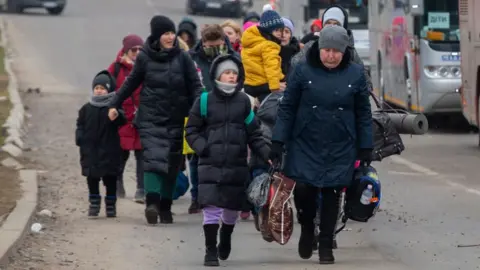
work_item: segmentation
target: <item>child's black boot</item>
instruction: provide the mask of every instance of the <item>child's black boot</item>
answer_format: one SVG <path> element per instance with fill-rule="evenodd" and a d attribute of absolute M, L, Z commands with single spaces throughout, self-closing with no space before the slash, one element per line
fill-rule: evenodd
<path fill-rule="evenodd" d="M 160 223 L 165 224 L 172 224 L 173 222 L 173 217 L 171 209 L 172 205 L 172 200 L 170 199 L 166 199 L 162 198 L 160 201 L 159 206 L 159 213 Z"/>
<path fill-rule="evenodd" d="M 159 211 L 160 198 L 160 194 L 156 193 L 147 193 L 146 196 L 146 201 L 145 217 L 147 221 L 148 224 L 153 225 L 157 224 L 158 223 Z"/>
<path fill-rule="evenodd" d="M 88 216 L 91 217 L 97 217 L 99 214 L 101 207 L 101 196 L 97 194 L 90 194 L 89 197 L 89 203 L 90 203 L 88 212 Z"/>
<path fill-rule="evenodd" d="M 204 259 L 204 266 L 219 266 L 218 252 L 217 247 L 217 237 L 219 226 L 218 224 L 207 224 L 203 226 L 204 230 L 205 240 L 206 253 Z"/>
<path fill-rule="evenodd" d="M 231 238 L 234 228 L 235 225 L 232 225 L 222 224 L 220 231 L 220 241 L 218 247 L 218 256 L 220 260 L 227 260 L 230 254 L 231 250 Z"/>
<path fill-rule="evenodd" d="M 116 217 L 116 204 L 117 198 L 114 196 L 107 196 L 105 197 L 106 215 L 109 219 L 110 218 Z"/>

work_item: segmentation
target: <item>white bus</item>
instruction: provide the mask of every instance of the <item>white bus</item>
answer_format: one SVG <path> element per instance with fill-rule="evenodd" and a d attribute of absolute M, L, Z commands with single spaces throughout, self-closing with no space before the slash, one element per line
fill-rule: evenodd
<path fill-rule="evenodd" d="M 456 114 L 460 115 L 462 109 L 459 91 L 461 83 L 460 54 L 458 15 L 459 0 L 378 0 L 369 2 L 369 24 L 371 72 L 374 89 L 382 100 L 389 104 L 409 111 L 430 114 L 452 115 Z"/>
<path fill-rule="evenodd" d="M 459 0 L 459 7 L 460 19 L 459 17 L 460 27 L 461 53 L 464 57 L 461 59 L 462 79 L 462 84 L 460 92 L 462 100 L 463 114 L 469 123 L 473 126 L 480 127 L 480 70 L 480 18 L 476 18 L 480 13 L 480 1 L 476 0 Z M 480 134 L 479 136 L 479 146 L 480 144 Z"/>

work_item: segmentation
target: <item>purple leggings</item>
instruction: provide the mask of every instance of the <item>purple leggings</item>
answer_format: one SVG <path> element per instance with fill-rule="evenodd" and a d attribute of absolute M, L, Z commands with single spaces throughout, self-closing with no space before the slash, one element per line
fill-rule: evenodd
<path fill-rule="evenodd" d="M 235 225 L 239 215 L 239 212 L 237 211 L 226 209 L 221 208 L 214 206 L 207 206 L 203 208 L 203 224 L 219 224 L 220 219 L 224 224 L 229 225 Z"/>

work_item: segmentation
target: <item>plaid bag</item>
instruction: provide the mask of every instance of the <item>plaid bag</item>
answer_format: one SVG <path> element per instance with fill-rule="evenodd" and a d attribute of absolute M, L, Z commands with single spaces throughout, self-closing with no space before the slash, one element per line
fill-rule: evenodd
<path fill-rule="evenodd" d="M 271 194 L 271 199 L 269 200 L 268 219 L 268 230 L 275 241 L 284 246 L 289 240 L 293 232 L 294 222 L 293 208 L 291 200 L 296 183 L 291 179 L 277 172 L 272 175 Z"/>

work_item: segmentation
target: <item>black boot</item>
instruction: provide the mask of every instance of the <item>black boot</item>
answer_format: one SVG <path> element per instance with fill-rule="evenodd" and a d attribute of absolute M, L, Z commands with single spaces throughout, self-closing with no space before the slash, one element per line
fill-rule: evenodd
<path fill-rule="evenodd" d="M 234 228 L 235 225 L 232 225 L 222 224 L 220 231 L 220 241 L 218 247 L 218 256 L 220 260 L 227 260 L 230 254 L 231 250 L 231 238 Z"/>
<path fill-rule="evenodd" d="M 89 195 L 89 200 L 90 206 L 89 204 L 88 216 L 91 217 L 97 217 L 99 214 L 101 207 L 101 196 L 97 194 L 93 194 Z"/>
<path fill-rule="evenodd" d="M 146 202 L 145 217 L 147 221 L 148 224 L 153 225 L 157 224 L 158 222 L 159 211 L 158 207 L 160 200 L 160 194 L 156 193 L 147 193 L 146 196 Z"/>
<path fill-rule="evenodd" d="M 120 198 L 125 198 L 126 194 L 125 187 L 124 189 L 123 176 L 122 178 L 117 180 L 117 197 Z"/>
<path fill-rule="evenodd" d="M 163 197 L 160 201 L 159 206 L 159 211 L 160 223 L 165 224 L 172 224 L 173 222 L 173 217 L 171 209 L 172 204 L 172 200 L 170 199 L 163 199 Z"/>
<path fill-rule="evenodd" d="M 320 237 L 319 240 L 319 248 L 318 252 L 319 256 L 319 263 L 322 264 L 334 264 L 335 260 L 334 256 L 333 255 L 333 237 L 330 237 L 326 238 Z"/>
<path fill-rule="evenodd" d="M 200 206 L 197 200 L 196 199 L 192 199 L 190 207 L 188 209 L 188 213 L 190 214 L 194 214 L 199 213 L 201 209 L 200 210 Z"/>
<path fill-rule="evenodd" d="M 206 253 L 204 259 L 204 266 L 219 266 L 218 254 L 217 245 L 217 235 L 219 227 L 219 225 L 217 224 L 205 224 L 207 225 L 203 225 L 204 230 L 205 240 Z"/>
<path fill-rule="evenodd" d="M 312 240 L 313 240 L 312 247 L 313 251 L 317 251 L 318 249 L 318 241 L 319 233 L 318 226 L 316 226 L 314 232 L 314 236 Z"/>
<path fill-rule="evenodd" d="M 301 227 L 301 233 L 298 246 L 298 252 L 301 258 L 304 259 L 310 259 L 313 253 L 313 247 L 312 242 L 315 235 L 314 232 L 314 228 L 313 219 L 311 223 L 312 224 L 302 224 Z"/>
<path fill-rule="evenodd" d="M 113 196 L 107 196 L 105 197 L 106 215 L 109 219 L 110 218 L 116 217 L 116 204 L 117 198 Z"/>

